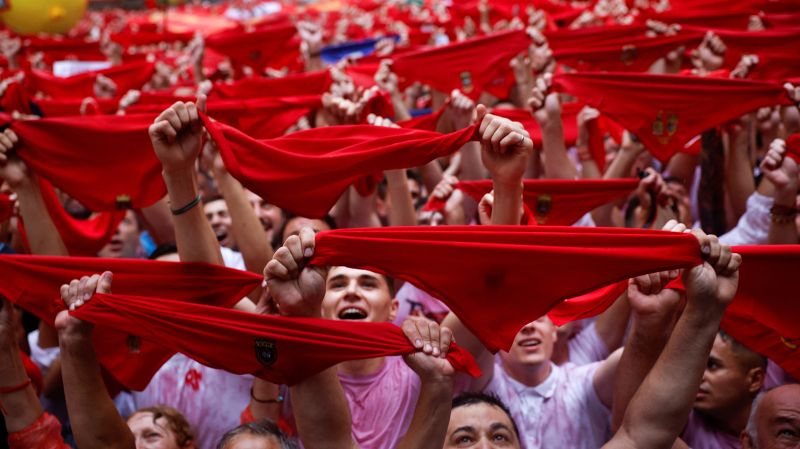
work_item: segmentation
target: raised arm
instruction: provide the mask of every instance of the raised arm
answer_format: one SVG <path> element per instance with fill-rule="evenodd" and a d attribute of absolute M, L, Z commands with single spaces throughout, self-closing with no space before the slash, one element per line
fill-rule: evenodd
<path fill-rule="evenodd" d="M 480 124 L 478 132 L 480 137 L 482 162 L 489 172 L 492 178 L 494 191 L 494 208 L 492 212 L 492 224 L 520 224 L 522 205 L 522 178 L 528 165 L 528 160 L 533 152 L 533 144 L 528 133 L 520 123 L 487 113 L 486 106 L 480 105 L 477 108 L 477 119 Z"/>
<path fill-rule="evenodd" d="M 103 382 L 100 366 L 92 345 L 93 325 L 73 317 L 66 310 L 59 313 L 56 319 L 61 353 L 61 367 L 68 412 L 76 442 L 81 449 L 108 448 L 131 449 L 135 448 L 134 438 L 126 423 L 119 414 Z M 86 276 L 61 286 L 61 297 L 67 307 L 72 310 L 83 305 L 95 293 L 110 293 L 112 277 L 111 272 L 106 272 L 101 275 Z"/>
<path fill-rule="evenodd" d="M 564 134 L 561 116 L 561 105 L 557 93 L 549 92 L 551 80 L 551 74 L 545 74 L 537 79 L 535 86 L 531 92 L 531 97 L 528 103 L 535 119 L 541 128 L 545 177 L 553 179 L 575 179 L 578 174 L 576 167 L 568 157 L 564 140 Z"/>
<path fill-rule="evenodd" d="M 720 244 L 715 236 L 708 236 L 695 229 L 705 261 L 700 265 L 684 271 L 684 282 L 687 292 L 687 305 L 661 355 L 628 406 L 621 428 L 604 448 L 671 448 L 685 425 L 704 371 L 709 353 L 720 324 L 725 309 L 735 295 L 738 283 L 738 270 L 742 256 L 731 252 L 730 247 Z"/>
<path fill-rule="evenodd" d="M 219 246 L 212 229 L 199 206 L 200 198 L 197 185 L 195 164 L 201 149 L 202 123 L 199 117 L 199 110 L 204 109 L 205 97 L 201 95 L 196 103 L 177 102 L 159 115 L 149 129 L 150 138 L 156 155 L 162 163 L 164 180 L 167 187 L 170 206 L 174 220 L 176 243 L 181 261 L 190 262 L 203 262 L 222 265 L 223 261 Z"/>
<path fill-rule="evenodd" d="M 321 318 L 321 304 L 325 294 L 325 286 L 327 267 L 310 266 L 305 263 L 313 256 L 315 244 L 314 232 L 309 228 L 303 228 L 298 236 L 290 236 L 281 248 L 275 251 L 273 258 L 265 267 L 264 274 L 268 284 L 269 297 L 263 301 L 272 301 L 282 315 Z M 336 367 L 331 367 L 291 387 L 292 402 L 299 435 L 306 449 L 318 449 L 357 448 L 351 433 L 352 422 L 349 408 L 342 388 L 336 373 Z"/>
<path fill-rule="evenodd" d="M 771 182 L 774 187 L 774 201 L 771 213 L 771 220 L 769 228 L 768 240 L 769 244 L 796 244 L 800 241 L 795 220 L 797 213 L 798 170 L 797 164 L 792 158 L 787 156 L 785 140 L 777 139 L 772 142 L 769 150 L 762 163 L 761 168 L 767 180 Z"/>

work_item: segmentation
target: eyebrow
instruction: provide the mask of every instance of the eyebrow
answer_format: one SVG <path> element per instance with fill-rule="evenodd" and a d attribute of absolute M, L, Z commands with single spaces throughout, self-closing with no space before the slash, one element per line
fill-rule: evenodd
<path fill-rule="evenodd" d="M 454 430 L 452 434 L 454 434 L 463 431 L 474 432 L 474 428 L 471 426 L 463 426 Z"/>
<path fill-rule="evenodd" d="M 510 431 L 512 430 L 507 426 L 505 424 L 499 423 L 495 423 L 490 426 L 491 430 L 495 430 L 502 429 Z"/>

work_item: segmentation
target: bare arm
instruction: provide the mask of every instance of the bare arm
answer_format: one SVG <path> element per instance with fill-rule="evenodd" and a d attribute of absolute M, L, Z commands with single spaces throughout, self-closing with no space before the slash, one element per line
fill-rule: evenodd
<path fill-rule="evenodd" d="M 200 151 L 202 125 L 197 111 L 204 109 L 205 97 L 201 96 L 197 104 L 179 102 L 162 112 L 150 127 L 149 133 L 154 150 L 163 167 L 163 176 L 167 187 L 170 205 L 173 211 L 183 210 L 198 198 L 195 164 Z M 203 262 L 222 265 L 223 261 L 218 242 L 199 204 L 195 203 L 189 210 L 173 216 L 175 228 L 176 243 L 181 261 L 190 262 Z"/>
<path fill-rule="evenodd" d="M 765 176 L 764 182 L 770 182 L 774 187 L 774 201 L 772 217 L 769 229 L 768 240 L 769 244 L 797 244 L 800 240 L 795 223 L 798 185 L 798 171 L 797 164 L 791 157 L 787 157 L 785 143 L 782 139 L 775 139 L 772 144 L 761 166 Z"/>
<path fill-rule="evenodd" d="M 684 280 L 687 290 L 687 305 L 661 355 L 628 406 L 621 428 L 605 448 L 671 448 L 685 425 L 704 371 L 707 359 L 725 309 L 734 296 L 738 283 L 738 269 L 742 258 L 737 254 L 732 254 L 729 247 L 719 244 L 716 236 L 707 236 L 700 231 L 693 231 L 700 241 L 706 262 L 684 272 Z M 675 376 L 676 370 L 680 370 L 681 376 Z"/>
<path fill-rule="evenodd" d="M 77 443 L 82 449 L 119 448 L 131 449 L 135 448 L 134 438 L 126 423 L 119 414 L 103 383 L 100 367 L 91 341 L 92 337 L 93 325 L 74 318 L 66 311 L 61 311 L 55 320 L 59 332 L 62 372 L 66 401 L 74 435 Z M 61 296 L 67 306 L 71 309 L 78 307 L 96 291 L 100 293 L 110 293 L 111 281 L 111 273 L 107 272 L 101 276 L 97 275 L 74 280 L 70 284 L 61 286 Z"/>
<path fill-rule="evenodd" d="M 755 183 L 750 155 L 750 135 L 752 131 L 752 120 L 741 120 L 740 125 L 729 131 L 728 138 L 726 165 L 726 188 L 735 220 L 737 221 L 746 210 L 747 199 L 755 190 Z"/>
<path fill-rule="evenodd" d="M 623 141 L 620 148 L 612 162 L 608 165 L 602 179 L 616 179 L 629 177 L 638 156 L 644 149 L 643 145 L 633 138 L 626 132 L 623 137 Z M 613 226 L 620 227 L 624 225 L 622 217 L 618 210 L 619 203 L 608 203 L 599 207 L 592 211 L 592 218 L 598 226 Z"/>
<path fill-rule="evenodd" d="M 166 197 L 148 207 L 141 209 L 140 215 L 147 229 L 151 234 L 154 240 L 159 244 L 165 244 L 175 242 L 175 230 L 173 225 L 172 216 L 169 210 L 169 205 Z"/>
<path fill-rule="evenodd" d="M 385 172 L 387 183 L 387 197 L 391 204 L 389 211 L 389 224 L 392 226 L 413 226 L 417 225 L 416 212 L 413 203 L 408 185 L 408 180 L 405 169 L 391 170 Z"/>
<path fill-rule="evenodd" d="M 536 80 L 536 86 L 532 91 L 529 105 L 537 122 L 541 127 L 545 177 L 553 179 L 575 179 L 578 175 L 576 167 L 568 157 L 564 140 L 563 124 L 561 118 L 561 106 L 557 93 L 548 93 L 550 79 L 550 75 L 548 74 Z"/>

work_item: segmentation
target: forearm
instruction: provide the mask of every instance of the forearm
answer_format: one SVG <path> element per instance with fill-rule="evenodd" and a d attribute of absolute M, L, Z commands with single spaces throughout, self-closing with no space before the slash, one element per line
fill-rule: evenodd
<path fill-rule="evenodd" d="M 753 175 L 753 169 L 750 161 L 749 148 L 749 132 L 744 130 L 729 133 L 728 145 L 726 174 L 725 178 L 728 195 L 733 214 L 736 220 L 745 212 L 747 200 L 751 194 L 755 191 L 755 181 Z"/>
<path fill-rule="evenodd" d="M 609 353 L 614 351 L 622 345 L 625 334 L 630 313 L 630 307 L 627 298 L 627 293 L 623 293 L 607 310 L 600 315 L 595 323 L 595 329 L 598 336 L 608 349 Z"/>
<path fill-rule="evenodd" d="M 516 225 L 520 224 L 522 203 L 522 197 L 523 187 L 521 181 L 513 184 L 494 181 L 494 206 L 492 212 L 492 225 Z"/>
<path fill-rule="evenodd" d="M 460 150 L 461 157 L 459 175 L 459 179 L 464 181 L 471 180 L 481 180 L 486 178 L 488 173 L 481 161 L 481 152 L 480 143 L 476 141 L 472 141 L 465 144 Z M 464 217 L 474 217 L 477 211 L 477 202 L 467 195 L 463 195 L 463 201 Z"/>
<path fill-rule="evenodd" d="M 54 256 L 67 256 L 68 252 L 63 240 L 47 210 L 39 184 L 35 179 L 30 178 L 21 185 L 15 187 L 19 202 L 20 214 L 25 223 L 28 243 L 32 254 Z"/>
<path fill-rule="evenodd" d="M 272 258 L 273 252 L 262 225 L 252 206 L 248 200 L 243 186 L 227 172 L 215 170 L 215 178 L 221 194 L 228 208 L 232 223 L 231 230 L 244 260 L 247 270 L 260 275 L 268 261 Z"/>
<path fill-rule="evenodd" d="M 141 209 L 141 216 L 146 227 L 155 241 L 159 244 L 166 244 L 175 242 L 175 231 L 166 197 L 148 207 Z"/>
<path fill-rule="evenodd" d="M 349 212 L 348 227 L 358 228 L 359 227 L 380 227 L 381 225 L 376 209 L 376 200 L 374 192 L 365 197 L 358 193 L 354 187 L 350 187 L 348 193 L 349 197 Z"/>
<path fill-rule="evenodd" d="M 103 382 L 99 363 L 97 359 L 89 336 L 73 336 L 61 334 L 60 339 L 62 374 L 68 411 L 77 445 L 82 449 L 120 448 L 133 449 L 135 445 L 133 437 L 127 425 L 118 412 Z"/>
<path fill-rule="evenodd" d="M 554 114 L 544 123 L 540 123 L 542 134 L 542 142 L 544 157 L 544 168 L 546 177 L 552 179 L 575 179 L 577 176 L 577 170 L 575 166 L 568 156 L 564 142 L 564 137 L 563 126 L 561 120 L 561 113 Z"/>
<path fill-rule="evenodd" d="M 305 449 L 338 449 L 357 448 L 351 433 L 352 422 L 349 407 L 334 367 L 321 372 L 292 387 L 291 392 L 295 418 L 297 429 Z"/>
<path fill-rule="evenodd" d="M 173 216 L 177 249 L 182 262 L 202 262 L 219 265 L 224 264 L 218 242 L 210 225 L 203 214 L 202 204 L 198 204 L 184 213 Z M 172 209 L 181 208 L 195 200 L 198 194 L 195 176 L 194 168 L 172 172 L 164 172 L 163 176 L 167 186 L 170 205 Z"/>
<path fill-rule="evenodd" d="M 417 225 L 416 212 L 413 203 L 408 185 L 408 179 L 405 170 L 400 169 L 398 170 L 389 170 L 385 172 L 387 183 L 387 195 L 390 201 L 391 206 L 389 210 L 389 224 L 392 226 L 413 226 Z"/>
<path fill-rule="evenodd" d="M 9 433 L 17 432 L 26 428 L 36 421 L 42 414 L 43 410 L 32 385 L 28 385 L 24 388 L 12 393 L 0 393 L 0 403 L 3 409 L 6 428 Z M 0 348 L 0 387 L 7 388 L 18 386 L 23 384 L 29 379 L 19 353 L 19 349 L 13 341 L 3 342 Z"/>
<path fill-rule="evenodd" d="M 280 418 L 280 414 L 281 402 L 278 401 L 279 391 L 279 386 L 259 378 L 255 378 L 253 382 L 251 397 L 249 406 L 251 414 L 256 420 L 267 419 L 278 422 Z"/>
<path fill-rule="evenodd" d="M 428 163 L 418 168 L 419 173 L 428 192 L 432 192 L 438 184 L 443 179 L 443 172 L 440 166 L 436 160 L 433 160 Z"/>
<path fill-rule="evenodd" d="M 422 382 L 420 393 L 411 423 L 407 432 L 396 447 L 398 449 L 441 449 L 444 445 L 450 418 L 451 406 L 451 401 L 453 393 L 453 378 L 447 378 L 439 381 L 429 382 Z"/>
<path fill-rule="evenodd" d="M 768 244 L 796 244 L 800 243 L 800 237 L 797 230 L 796 220 L 776 215 L 770 219 L 768 235 Z M 792 208 L 796 208 L 796 193 L 797 189 L 796 185 L 792 185 L 785 189 L 776 190 L 774 197 L 774 207 Z"/>
<path fill-rule="evenodd" d="M 453 340 L 458 342 L 458 345 L 472 355 L 482 373 L 481 377 L 471 381 L 469 391 L 481 391 L 490 381 L 493 374 L 494 356 L 484 345 L 460 320 L 453 312 L 449 312 L 440 325 L 450 329 L 453 335 Z"/>
<path fill-rule="evenodd" d="M 670 447 L 685 425 L 707 363 L 707 358 L 719 327 L 723 310 L 697 310 L 691 298 L 663 352 L 631 401 L 622 425 L 626 432 L 636 443 L 637 447 L 647 448 Z M 680 375 L 675 374 L 679 369 Z"/>
<path fill-rule="evenodd" d="M 391 95 L 393 107 L 395 112 L 394 122 L 411 119 L 411 115 L 400 93 L 396 92 Z"/>

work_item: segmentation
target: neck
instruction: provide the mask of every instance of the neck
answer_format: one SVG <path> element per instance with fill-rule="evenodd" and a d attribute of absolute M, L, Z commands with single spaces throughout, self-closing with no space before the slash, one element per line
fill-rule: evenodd
<path fill-rule="evenodd" d="M 338 365 L 338 373 L 353 376 L 364 376 L 373 374 L 379 371 L 383 365 L 385 361 L 384 357 L 370 359 L 358 360 L 343 362 Z"/>
<path fill-rule="evenodd" d="M 750 403 L 737 407 L 732 407 L 717 411 L 712 414 L 701 413 L 704 419 L 714 427 L 728 434 L 738 437 L 745 428 L 750 414 Z"/>
<path fill-rule="evenodd" d="M 552 370 L 550 359 L 534 365 L 528 365 L 503 362 L 503 368 L 510 377 L 521 384 L 531 387 L 535 387 L 543 383 L 549 376 Z"/>

